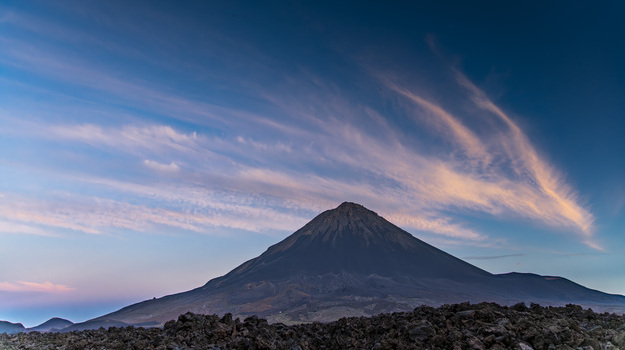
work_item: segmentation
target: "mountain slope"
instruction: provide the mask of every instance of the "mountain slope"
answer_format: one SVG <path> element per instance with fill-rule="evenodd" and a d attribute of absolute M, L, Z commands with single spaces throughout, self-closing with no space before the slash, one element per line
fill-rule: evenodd
<path fill-rule="evenodd" d="M 113 313 L 88 321 L 93 326 L 122 322 L 130 324 L 159 325 L 188 311 L 207 314 L 231 312 L 237 317 L 244 317 L 254 314 L 280 322 L 327 321 L 350 315 L 366 315 L 411 309 L 420 304 L 439 305 L 444 303 L 492 301 L 509 304 L 523 301 L 547 304 L 582 303 L 621 307 L 625 310 L 625 297 L 607 294 L 589 289 L 562 278 L 523 274 L 493 275 L 423 242 L 360 205 L 346 202 L 334 209 L 323 212 L 303 227 L 256 258 L 249 260 L 225 275 L 211 280 L 203 286 L 193 290 L 131 305 Z M 76 324 L 73 328 L 84 327 Z"/>

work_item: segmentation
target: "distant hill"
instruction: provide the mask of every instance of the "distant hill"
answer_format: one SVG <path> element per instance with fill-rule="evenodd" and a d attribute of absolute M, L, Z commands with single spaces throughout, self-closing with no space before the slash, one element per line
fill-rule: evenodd
<path fill-rule="evenodd" d="M 35 327 L 30 328 L 26 328 L 20 323 L 12 323 L 5 321 L 0 321 L 0 333 L 4 333 L 11 334 L 22 332 L 55 332 L 60 331 L 70 326 L 74 325 L 74 323 L 68 320 L 60 318 L 55 317 Z"/>
<path fill-rule="evenodd" d="M 23 332 L 25 331 L 25 327 L 20 323 L 13 323 L 6 321 L 0 321 L 0 334 L 3 333 L 11 334 L 16 333 Z"/>
<path fill-rule="evenodd" d="M 68 320 L 60 318 L 55 317 L 35 327 L 29 328 L 26 330 L 29 331 L 47 332 L 52 331 L 59 331 L 63 329 L 73 325 L 74 323 Z"/>
<path fill-rule="evenodd" d="M 107 319 L 103 319 L 99 318 L 96 320 L 90 320 L 85 322 L 74 324 L 60 330 L 60 332 L 64 332 L 79 331 L 93 329 L 98 329 L 102 327 L 106 329 L 110 327 L 126 327 L 132 325 L 122 321 Z M 146 324 L 145 326 L 150 326 L 150 324 Z"/>
<path fill-rule="evenodd" d="M 519 302 L 532 302 L 547 305 L 579 304 L 600 309 L 625 312 L 625 296 L 608 294 L 587 288 L 561 277 L 514 273 L 494 275 L 440 250 L 416 238 L 373 212 L 358 204 L 346 202 L 334 209 L 323 212 L 303 227 L 282 241 L 270 247 L 261 255 L 244 263 L 227 274 L 211 280 L 203 286 L 190 291 L 141 302 L 84 323 L 71 326 L 68 330 L 90 328 L 116 324 L 160 325 L 188 311 L 204 314 L 224 314 L 228 312 L 242 318 L 252 315 L 268 318 L 272 322 L 293 323 L 315 321 L 332 321 L 344 316 L 372 315 L 384 312 L 411 310 L 416 306 L 424 304 L 436 306 L 446 303 L 491 301 L 509 305 Z"/>

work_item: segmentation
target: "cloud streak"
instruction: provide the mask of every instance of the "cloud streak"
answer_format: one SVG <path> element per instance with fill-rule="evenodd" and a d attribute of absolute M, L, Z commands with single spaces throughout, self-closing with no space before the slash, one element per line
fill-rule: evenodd
<path fill-rule="evenodd" d="M 144 165 L 148 167 L 158 171 L 169 172 L 176 172 L 180 170 L 180 168 L 176 163 L 172 161 L 170 164 L 166 164 L 160 163 L 156 161 L 145 159 L 143 162 Z"/>
<path fill-rule="evenodd" d="M 134 126 L 130 125 L 120 128 L 107 128 L 91 124 L 52 126 L 43 134 L 49 137 L 77 141 L 96 147 L 121 150 L 138 154 L 154 154 L 171 153 L 195 155 L 201 141 L 195 132 L 189 133 L 181 133 L 166 125 Z"/>
<path fill-rule="evenodd" d="M 270 230 L 289 230 L 305 223 L 303 218 L 267 208 L 259 208 L 235 198 L 220 197 L 216 192 L 200 191 L 196 188 L 176 188 L 165 192 L 157 186 L 153 187 L 129 184 L 109 183 L 109 188 L 114 187 L 128 195 L 133 193 L 142 195 L 143 199 L 157 200 L 163 207 L 151 207 L 96 197 L 87 198 L 66 194 L 47 199 L 34 200 L 23 196 L 9 196 L 12 205 L 0 205 L 0 209 L 4 215 L 11 217 L 20 223 L 6 227 L 6 231 L 12 233 L 35 233 L 28 230 L 32 225 L 76 231 L 91 234 L 111 234 L 118 230 L 129 230 L 137 232 L 166 233 L 173 228 L 196 232 L 220 234 L 218 229 L 215 233 L 215 228 L 231 228 L 257 232 L 266 232 Z M 182 202 L 187 204 L 171 209 L 164 209 L 176 202 Z"/>
<path fill-rule="evenodd" d="M 0 282 L 0 291 L 9 292 L 27 292 L 50 293 L 66 293 L 75 290 L 74 288 L 59 284 L 55 284 L 51 282 L 45 282 L 41 283 L 37 282 L 18 281 L 16 282 Z"/>
<path fill-rule="evenodd" d="M 438 122 L 428 121 L 429 125 L 446 140 L 455 140 L 471 159 L 467 161 L 456 158 L 446 160 L 439 156 L 438 161 L 428 164 L 429 169 L 419 171 L 423 176 L 429 177 L 428 181 L 417 183 L 412 188 L 423 193 L 423 199 L 435 203 L 439 203 L 442 207 L 451 205 L 460 209 L 464 208 L 499 215 L 504 214 L 529 218 L 542 222 L 550 226 L 573 230 L 584 237 L 584 243 L 596 249 L 601 249 L 592 239 L 594 216 L 582 205 L 578 195 L 566 184 L 561 175 L 541 157 L 518 125 L 462 74 L 456 71 L 457 83 L 469 91 L 469 96 L 473 103 L 481 109 L 494 115 L 504 122 L 505 129 L 495 127 L 489 131 L 490 137 L 482 141 L 472 132 L 459 122 L 457 118 L 437 105 L 385 79 L 388 88 L 400 94 L 416 105 L 427 110 L 430 115 L 436 118 Z M 410 179 L 398 180 L 403 183 L 410 183 Z M 507 170 L 512 167 L 513 175 Z M 474 166 L 475 161 L 479 163 L 479 167 Z M 479 114 L 479 118 L 487 117 Z"/>
<path fill-rule="evenodd" d="M 468 90 L 474 103 L 481 108 L 500 118 L 508 127 L 512 137 L 502 139 L 503 146 L 511 161 L 517 175 L 528 177 L 536 186 L 542 195 L 550 201 L 553 215 L 560 216 L 562 220 L 569 221 L 575 226 L 588 238 L 587 242 L 591 244 L 590 237 L 593 232 L 594 219 L 592 214 L 580 205 L 580 198 L 564 181 L 559 173 L 541 157 L 518 125 L 505 113 L 487 97 L 485 93 L 478 88 L 463 74 L 456 70 L 456 77 L 459 84 Z"/>
<path fill-rule="evenodd" d="M 0 220 L 0 233 L 11 234 L 24 234 L 45 236 L 49 236 L 53 237 L 57 235 L 46 230 L 26 224 L 22 223 L 18 223 L 2 220 Z"/>
<path fill-rule="evenodd" d="M 486 167 L 490 162 L 491 157 L 485 146 L 477 136 L 469 129 L 465 126 L 455 117 L 438 105 L 421 97 L 410 91 L 403 89 L 388 81 L 387 86 L 393 90 L 406 97 L 424 110 L 426 115 L 429 115 L 433 118 L 427 118 L 426 122 L 430 123 L 438 132 L 447 134 L 448 139 L 456 141 L 459 145 L 469 157 L 482 161 Z"/>
<path fill-rule="evenodd" d="M 512 257 L 520 257 L 526 255 L 521 253 L 517 253 L 517 254 L 494 255 L 490 256 L 470 256 L 464 257 L 461 259 L 470 260 L 494 260 Z"/>

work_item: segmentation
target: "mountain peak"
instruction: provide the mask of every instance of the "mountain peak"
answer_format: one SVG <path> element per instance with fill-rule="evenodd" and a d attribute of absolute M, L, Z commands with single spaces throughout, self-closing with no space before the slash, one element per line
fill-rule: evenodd
<path fill-rule="evenodd" d="M 360 209 L 364 209 L 368 211 L 370 211 L 360 204 L 352 202 L 348 202 L 346 201 L 341 204 L 336 208 L 333 210 L 346 211 L 353 209 L 357 210 Z"/>
<path fill-rule="evenodd" d="M 368 209 L 362 205 L 357 203 L 351 202 L 344 202 L 334 209 L 328 210 L 327 212 L 331 213 L 335 216 L 345 216 L 349 217 L 352 216 L 359 217 L 363 218 L 369 216 L 374 217 L 378 217 L 378 214 Z"/>
<path fill-rule="evenodd" d="M 217 285 L 236 283 L 244 280 L 250 282 L 256 281 L 281 280 L 295 274 L 312 276 L 346 273 L 365 276 L 374 275 L 387 277 L 402 275 L 418 278 L 439 276 L 465 278 L 476 275 L 483 275 L 487 273 L 431 246 L 389 222 L 374 212 L 357 203 L 345 202 L 336 207 L 320 214 L 303 227 L 282 241 L 270 247 L 262 255 L 243 264 L 225 276 L 211 282 Z"/>

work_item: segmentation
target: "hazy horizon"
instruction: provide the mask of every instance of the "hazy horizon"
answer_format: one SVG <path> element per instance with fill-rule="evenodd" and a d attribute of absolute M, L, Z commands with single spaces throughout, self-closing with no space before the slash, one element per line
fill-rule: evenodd
<path fill-rule="evenodd" d="M 322 212 L 347 201 L 360 203 L 418 238 L 491 273 L 522 272 L 562 276 L 590 288 L 625 295 L 625 160 L 625 68 L 624 25 L 618 17 L 625 5 L 610 3 L 538 3 L 506 4 L 450 2 L 422 4 L 229 2 L 225 4 L 197 2 L 83 2 L 7 1 L 0 8 L 0 319 L 31 327 L 58 316 L 78 323 L 136 302 L 196 288 L 256 256 Z"/>

